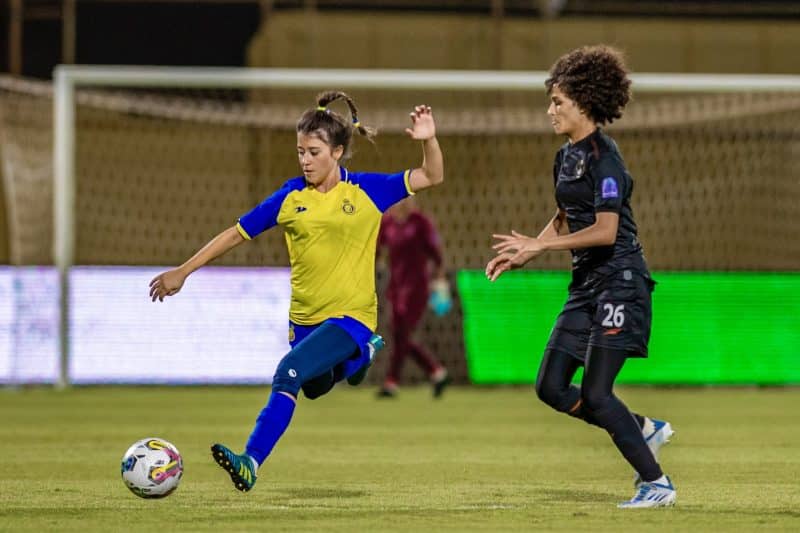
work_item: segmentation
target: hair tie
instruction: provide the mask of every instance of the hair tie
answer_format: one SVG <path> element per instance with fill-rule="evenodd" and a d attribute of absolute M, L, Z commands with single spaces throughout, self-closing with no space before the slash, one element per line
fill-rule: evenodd
<path fill-rule="evenodd" d="M 361 124 L 359 120 L 354 120 L 353 123 L 353 127 L 355 128 L 359 128 Z"/>
<path fill-rule="evenodd" d="M 318 106 L 316 109 L 317 111 L 328 112 L 328 108 L 325 106 Z"/>

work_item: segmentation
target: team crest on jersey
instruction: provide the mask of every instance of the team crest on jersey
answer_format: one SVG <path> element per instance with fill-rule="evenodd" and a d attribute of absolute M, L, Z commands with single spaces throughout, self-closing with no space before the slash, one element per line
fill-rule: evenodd
<path fill-rule="evenodd" d="M 571 149 L 563 152 L 560 166 L 558 179 L 565 181 L 575 181 L 581 179 L 585 173 L 587 168 L 587 156 L 581 149 Z"/>
<path fill-rule="evenodd" d="M 585 170 L 585 159 L 581 159 L 576 163 L 575 168 L 575 179 L 579 179 L 583 174 Z"/>
<path fill-rule="evenodd" d="M 344 199 L 342 207 L 343 212 L 350 215 L 355 213 L 355 207 L 348 199 Z"/>
<path fill-rule="evenodd" d="M 601 195 L 603 199 L 610 198 L 619 198 L 619 191 L 616 179 L 613 177 L 606 177 L 602 180 L 601 187 Z"/>

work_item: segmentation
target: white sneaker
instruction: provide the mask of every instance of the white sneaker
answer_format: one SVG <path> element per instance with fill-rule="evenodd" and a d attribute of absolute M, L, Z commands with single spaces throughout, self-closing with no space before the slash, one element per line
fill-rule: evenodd
<path fill-rule="evenodd" d="M 659 482 L 644 482 L 639 485 L 636 493 L 631 500 L 618 504 L 618 508 L 624 509 L 637 508 L 647 508 L 673 506 L 676 501 L 676 491 L 668 476 L 663 476 L 661 480 L 665 479 L 667 483 Z"/>
<path fill-rule="evenodd" d="M 668 443 L 671 436 L 675 433 L 670 423 L 665 421 L 658 420 L 645 417 L 642 432 L 646 442 L 656 460 L 658 460 L 658 453 L 663 445 Z M 637 487 L 642 483 L 642 479 L 637 472 L 634 477 L 634 486 Z"/>

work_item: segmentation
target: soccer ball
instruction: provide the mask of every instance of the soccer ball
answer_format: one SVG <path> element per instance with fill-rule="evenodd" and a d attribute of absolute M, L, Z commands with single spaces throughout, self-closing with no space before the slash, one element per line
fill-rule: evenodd
<path fill-rule="evenodd" d="M 183 465 L 181 455 L 175 446 L 164 439 L 156 438 L 146 438 L 136 442 L 127 450 L 122 459 L 121 466 L 121 473 L 124 484 L 135 494 L 143 498 L 160 498 L 168 496 L 177 488 L 183 473 Z"/>

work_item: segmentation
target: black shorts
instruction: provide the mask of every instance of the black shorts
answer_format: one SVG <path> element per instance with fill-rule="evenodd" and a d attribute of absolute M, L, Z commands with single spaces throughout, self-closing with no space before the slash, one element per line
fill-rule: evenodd
<path fill-rule="evenodd" d="M 568 299 L 556 322 L 547 345 L 547 349 L 565 352 L 584 361 L 589 346 L 600 347 L 623 353 L 628 357 L 647 357 L 652 315 L 651 296 L 655 283 L 648 274 L 631 270 L 621 270 L 599 282 L 585 283 L 579 286 L 570 286 Z"/>

